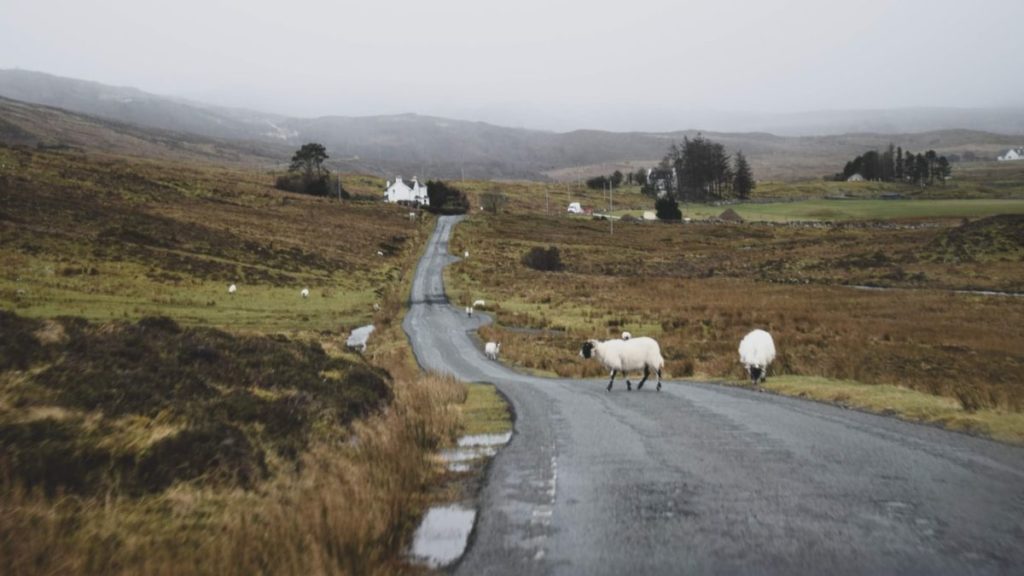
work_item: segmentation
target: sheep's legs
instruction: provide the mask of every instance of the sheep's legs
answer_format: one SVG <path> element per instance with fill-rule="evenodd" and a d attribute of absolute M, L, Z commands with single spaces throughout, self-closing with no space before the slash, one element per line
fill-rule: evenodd
<path fill-rule="evenodd" d="M 642 380 L 638 383 L 637 387 L 637 391 L 641 389 L 648 378 L 650 373 L 649 367 L 645 366 L 644 368 L 644 372 Z"/>
<path fill-rule="evenodd" d="M 660 367 L 657 371 L 657 376 L 658 378 L 656 391 L 660 391 L 662 387 L 661 377 L 662 375 L 662 371 Z"/>
<path fill-rule="evenodd" d="M 612 370 L 610 380 L 608 384 L 607 389 L 609 391 L 611 390 L 614 379 L 617 372 L 616 370 Z"/>

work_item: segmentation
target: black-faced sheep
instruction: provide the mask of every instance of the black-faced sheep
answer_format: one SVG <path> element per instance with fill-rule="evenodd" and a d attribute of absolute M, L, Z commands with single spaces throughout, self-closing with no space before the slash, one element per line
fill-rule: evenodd
<path fill-rule="evenodd" d="M 772 336 L 767 331 L 756 329 L 749 333 L 741 340 L 738 350 L 740 357 L 740 361 L 744 366 L 753 385 L 764 382 L 768 367 L 776 356 L 776 350 Z"/>
<path fill-rule="evenodd" d="M 642 388 L 652 370 L 656 372 L 658 380 L 657 385 L 657 390 L 661 390 L 661 374 L 664 363 L 659 344 L 654 339 L 647 337 L 640 337 L 627 340 L 618 339 L 601 342 L 594 340 L 590 340 L 581 345 L 580 356 L 587 359 L 595 357 L 612 373 L 606 390 L 611 390 L 616 375 L 619 371 L 626 373 L 626 380 L 627 390 L 632 390 L 632 385 L 628 378 L 628 372 L 643 369 L 644 375 L 637 387 L 638 390 Z"/>

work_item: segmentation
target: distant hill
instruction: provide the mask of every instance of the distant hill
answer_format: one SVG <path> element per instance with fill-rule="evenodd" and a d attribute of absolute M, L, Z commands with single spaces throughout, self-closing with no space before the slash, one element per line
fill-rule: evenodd
<path fill-rule="evenodd" d="M 163 142 L 161 150 L 173 148 L 175 138 L 196 146 L 235 148 L 285 164 L 297 145 L 314 140 L 325 144 L 331 157 L 329 165 L 341 170 L 432 178 L 518 179 L 577 179 L 618 169 L 632 169 L 657 163 L 671 143 L 697 134 L 695 130 L 660 133 L 625 133 L 589 130 L 560 133 L 495 126 L 490 124 L 410 114 L 388 116 L 297 118 L 215 106 L 149 94 L 133 88 L 123 88 L 22 70 L 0 70 L 0 96 L 88 115 L 91 121 L 79 116 L 56 117 L 57 111 L 39 109 L 34 113 L 52 116 L 47 120 L 28 121 L 26 107 L 19 108 L 20 120 L 10 120 L 5 110 L 1 137 L 7 140 L 48 138 L 54 142 L 80 137 L 83 123 L 120 133 L 103 141 L 115 147 L 138 150 L 124 138 Z M 839 171 L 846 161 L 870 148 L 881 148 L 891 142 L 917 152 L 932 148 L 943 154 L 969 152 L 990 160 L 1007 147 L 1024 145 L 1024 137 L 961 129 L 894 135 L 881 131 L 825 136 L 780 136 L 762 132 L 736 133 L 703 132 L 707 136 L 724 144 L 729 151 L 741 150 L 747 155 L 757 179 L 812 179 Z M 882 111 L 853 113 L 854 126 L 882 128 L 895 125 L 891 114 Z M 1024 113 L 991 111 L 991 122 L 1001 119 L 1024 132 Z M 824 113 L 792 115 L 804 123 L 826 125 L 841 118 Z M 140 127 L 162 131 L 140 133 Z M 115 123 L 103 125 L 99 117 Z"/>
<path fill-rule="evenodd" d="M 193 134 L 143 127 L 67 111 L 57 108 L 27 103 L 0 97 L 0 144 L 58 148 L 65 147 L 131 156 L 214 162 L 224 164 L 238 164 L 270 166 L 279 164 L 290 148 L 280 144 L 216 139 Z"/>

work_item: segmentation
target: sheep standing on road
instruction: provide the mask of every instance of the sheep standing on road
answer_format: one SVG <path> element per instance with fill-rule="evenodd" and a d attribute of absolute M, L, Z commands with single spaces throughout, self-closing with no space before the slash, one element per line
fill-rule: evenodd
<path fill-rule="evenodd" d="M 661 379 L 664 360 L 660 352 L 660 347 L 656 340 L 648 337 L 639 337 L 626 340 L 618 339 L 601 342 L 594 340 L 589 340 L 581 346 L 580 356 L 586 359 L 595 357 L 612 373 L 606 390 L 611 390 L 616 374 L 620 371 L 626 374 L 626 380 L 627 390 L 632 390 L 632 385 L 628 378 L 628 372 L 643 369 L 644 374 L 636 389 L 641 390 L 652 370 L 656 372 L 658 378 L 657 390 L 662 389 Z"/>
<path fill-rule="evenodd" d="M 500 343 L 490 342 L 485 343 L 485 354 L 489 360 L 497 360 L 500 350 Z"/>
<path fill-rule="evenodd" d="M 776 356 L 776 350 L 772 336 L 767 331 L 756 329 L 749 333 L 741 340 L 738 350 L 740 358 L 751 380 L 753 386 L 765 381 L 768 367 Z"/>

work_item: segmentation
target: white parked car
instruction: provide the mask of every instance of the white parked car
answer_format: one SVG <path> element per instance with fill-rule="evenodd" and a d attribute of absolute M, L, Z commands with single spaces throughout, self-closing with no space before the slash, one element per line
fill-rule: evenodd
<path fill-rule="evenodd" d="M 569 204 L 567 211 L 574 214 L 583 214 L 583 210 L 579 202 L 573 202 Z"/>

